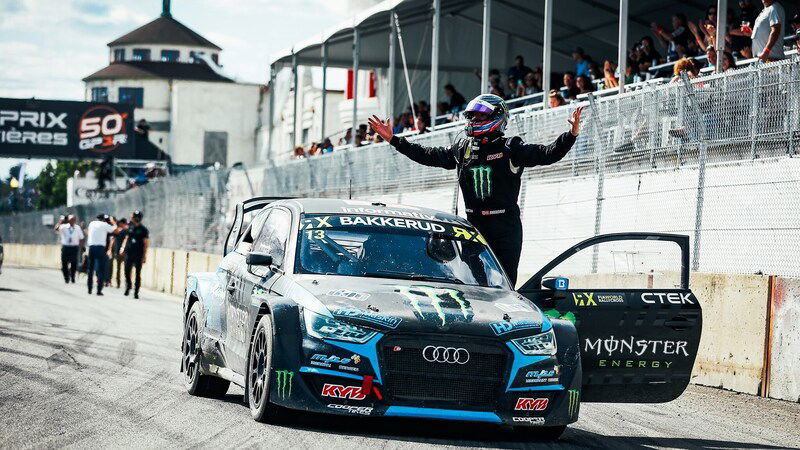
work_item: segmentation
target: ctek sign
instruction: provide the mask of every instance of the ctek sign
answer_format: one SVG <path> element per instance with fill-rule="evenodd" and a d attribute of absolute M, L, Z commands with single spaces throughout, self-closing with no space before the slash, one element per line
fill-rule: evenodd
<path fill-rule="evenodd" d="M 130 158 L 134 157 L 133 129 L 133 105 L 67 101 L 0 98 L 0 156 L 60 158 L 94 158 L 107 154 L 117 157 Z"/>

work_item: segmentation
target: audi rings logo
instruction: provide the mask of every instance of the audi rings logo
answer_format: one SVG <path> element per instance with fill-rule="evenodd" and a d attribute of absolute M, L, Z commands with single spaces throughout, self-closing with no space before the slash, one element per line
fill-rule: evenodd
<path fill-rule="evenodd" d="M 432 346 L 428 345 L 423 349 L 422 354 L 424 359 L 429 362 L 466 364 L 470 358 L 469 352 L 463 348 L 459 348 L 436 346 Z"/>

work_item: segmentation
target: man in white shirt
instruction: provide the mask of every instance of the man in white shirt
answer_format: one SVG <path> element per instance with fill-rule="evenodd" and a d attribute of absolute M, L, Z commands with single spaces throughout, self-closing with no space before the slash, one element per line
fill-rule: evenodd
<path fill-rule="evenodd" d="M 58 223 L 55 228 L 55 232 L 59 236 L 61 245 L 61 268 L 65 283 L 75 283 L 75 276 L 78 264 L 79 248 L 80 242 L 85 238 L 82 230 L 76 223 L 76 216 L 70 215 Z"/>
<path fill-rule="evenodd" d="M 107 215 L 101 214 L 89 224 L 87 231 L 88 260 L 87 275 L 88 293 L 92 293 L 93 276 L 96 272 L 97 278 L 97 295 L 102 296 L 102 289 L 105 281 L 104 274 L 107 263 L 106 257 L 110 256 L 110 250 L 107 250 L 108 235 L 114 232 L 116 228 L 115 223 Z"/>
<path fill-rule="evenodd" d="M 783 43 L 783 34 L 785 30 L 785 12 L 783 6 L 775 0 L 762 0 L 764 8 L 756 19 L 753 27 L 751 36 L 752 42 L 752 52 L 761 60 L 767 62 L 782 59 L 784 58 Z"/>

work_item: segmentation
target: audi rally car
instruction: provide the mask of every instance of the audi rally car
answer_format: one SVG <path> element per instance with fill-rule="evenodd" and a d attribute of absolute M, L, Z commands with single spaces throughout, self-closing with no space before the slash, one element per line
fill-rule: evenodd
<path fill-rule="evenodd" d="M 184 333 L 181 368 L 189 394 L 217 397 L 225 394 L 231 382 L 243 387 L 254 420 L 268 421 L 281 407 L 341 415 L 405 417 L 494 423 L 529 428 L 540 436 L 555 438 L 578 417 L 581 402 L 665 402 L 677 398 L 687 386 L 699 343 L 702 309 L 688 287 L 688 237 L 675 235 L 636 233 L 604 235 L 588 239 L 562 253 L 515 292 L 483 237 L 464 218 L 428 209 L 344 200 L 255 198 L 238 205 L 224 248 L 225 255 L 216 272 L 189 274 L 184 302 Z M 648 240 L 672 241 L 680 246 L 682 257 L 680 288 L 663 290 L 569 289 L 569 279 L 542 277 L 578 251 L 605 241 Z"/>

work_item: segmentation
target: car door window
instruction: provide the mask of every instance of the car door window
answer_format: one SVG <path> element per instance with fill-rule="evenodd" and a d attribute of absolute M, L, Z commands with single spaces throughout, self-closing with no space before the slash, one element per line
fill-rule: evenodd
<path fill-rule="evenodd" d="M 252 251 L 266 253 L 272 256 L 273 260 L 273 265 L 277 267 L 282 267 L 284 263 L 288 238 L 290 233 L 291 223 L 291 217 L 288 211 L 281 209 L 274 209 L 266 219 L 262 228 L 261 232 L 255 242 Z"/>

